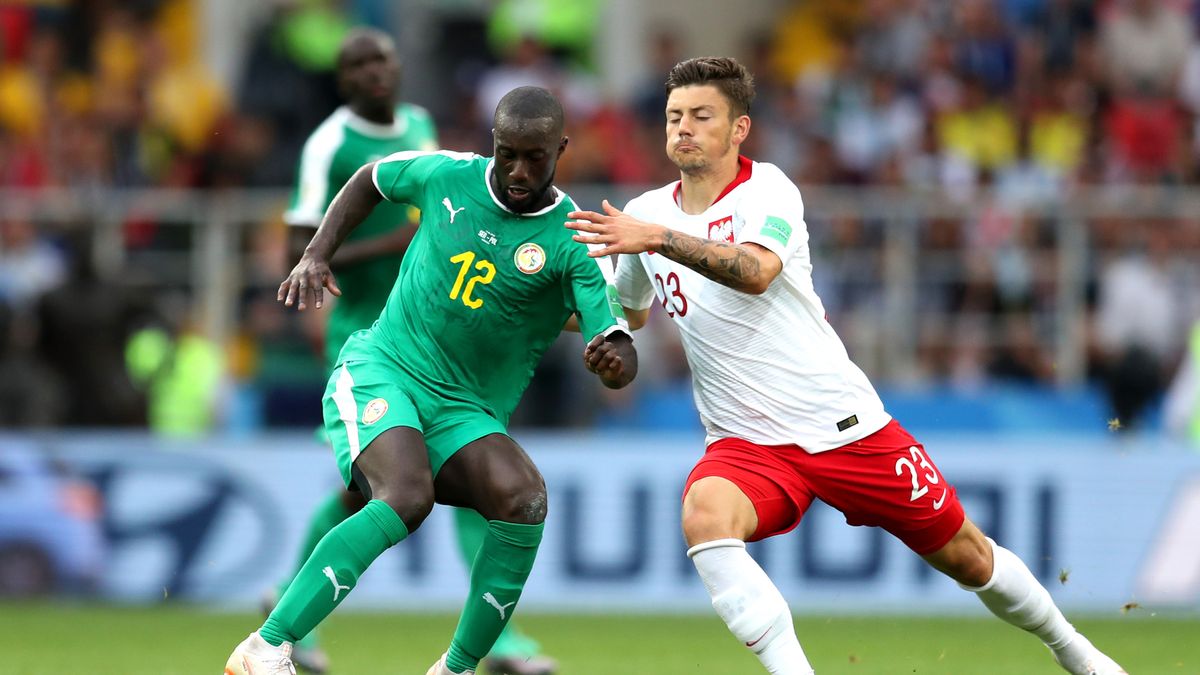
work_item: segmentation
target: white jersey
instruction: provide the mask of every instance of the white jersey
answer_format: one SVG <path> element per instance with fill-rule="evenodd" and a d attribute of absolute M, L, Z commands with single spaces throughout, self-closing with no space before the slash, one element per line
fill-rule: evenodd
<path fill-rule="evenodd" d="M 708 209 L 698 216 L 684 213 L 678 200 L 679 182 L 637 196 L 624 210 L 632 216 L 698 237 L 733 243 L 756 243 L 776 253 L 784 264 L 781 273 L 761 296 L 730 289 L 660 254 L 622 255 L 618 260 L 617 286 L 623 306 L 645 310 L 656 300 L 678 326 L 692 374 L 695 401 L 710 443 L 731 436 L 764 445 L 798 445 L 810 454 L 830 450 L 867 436 L 884 427 L 891 419 L 865 374 L 853 363 L 829 322 L 813 286 L 808 237 L 799 190 L 776 166 L 740 158 L 739 175 Z"/>

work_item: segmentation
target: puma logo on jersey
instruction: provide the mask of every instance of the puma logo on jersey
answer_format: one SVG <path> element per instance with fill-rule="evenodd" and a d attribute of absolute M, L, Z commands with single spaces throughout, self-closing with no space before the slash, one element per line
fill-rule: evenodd
<path fill-rule="evenodd" d="M 333 601 L 336 603 L 342 590 L 349 591 L 352 587 L 339 584 L 335 573 L 331 566 L 326 566 L 322 571 L 330 580 L 334 587 L 334 592 Z"/>
<path fill-rule="evenodd" d="M 488 592 L 482 596 L 482 599 L 498 611 L 501 620 L 505 620 L 507 611 L 508 608 L 514 606 L 516 601 L 513 601 L 503 605 L 502 606 L 492 593 Z"/>
<path fill-rule="evenodd" d="M 449 211 L 450 215 L 450 223 L 453 225 L 456 214 L 466 209 L 462 207 L 456 209 L 453 207 L 451 202 L 449 198 L 445 197 L 442 201 L 443 206 Z"/>

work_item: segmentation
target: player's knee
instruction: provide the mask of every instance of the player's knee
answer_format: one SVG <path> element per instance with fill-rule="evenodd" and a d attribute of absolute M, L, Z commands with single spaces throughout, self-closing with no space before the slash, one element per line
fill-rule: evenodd
<path fill-rule="evenodd" d="M 367 497 L 360 491 L 356 490 L 343 490 L 340 495 L 340 502 L 343 508 L 350 514 L 356 513 L 364 507 L 367 501 Z"/>
<path fill-rule="evenodd" d="M 746 539 L 747 534 L 737 528 L 732 513 L 724 512 L 710 504 L 700 500 L 689 500 L 684 506 L 682 517 L 682 528 L 688 546 L 694 546 L 698 544 L 719 539 L 732 538 Z"/>
<path fill-rule="evenodd" d="M 431 512 L 434 505 L 434 492 L 432 480 L 389 481 L 375 491 L 373 498 L 381 500 L 394 510 L 409 531 L 414 532 Z"/>
<path fill-rule="evenodd" d="M 981 544 L 971 540 L 954 542 L 952 546 L 942 552 L 942 569 L 952 578 L 959 583 L 969 587 L 980 587 L 985 585 L 991 580 L 993 569 L 993 561 L 990 547 L 984 539 Z"/>
<path fill-rule="evenodd" d="M 495 501 L 494 519 L 508 522 L 526 524 L 538 524 L 544 522 L 548 509 L 548 501 L 544 483 L 540 480 L 532 484 L 512 487 L 501 492 Z"/>

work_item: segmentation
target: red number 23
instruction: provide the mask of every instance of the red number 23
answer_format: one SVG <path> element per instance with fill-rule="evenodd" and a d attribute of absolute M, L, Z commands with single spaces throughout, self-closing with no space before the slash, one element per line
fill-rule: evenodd
<path fill-rule="evenodd" d="M 662 304 L 670 317 L 685 316 L 688 310 L 687 298 L 682 293 L 680 287 L 680 280 L 676 272 L 670 272 L 665 279 L 659 274 L 654 275 L 661 292 Z"/>

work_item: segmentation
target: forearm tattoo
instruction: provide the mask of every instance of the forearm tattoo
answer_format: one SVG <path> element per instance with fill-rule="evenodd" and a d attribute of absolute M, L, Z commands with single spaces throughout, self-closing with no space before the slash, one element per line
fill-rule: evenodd
<path fill-rule="evenodd" d="M 660 252 L 661 254 L 694 270 L 706 277 L 723 285 L 742 291 L 752 289 L 760 273 L 760 261 L 741 246 L 708 240 L 676 232 L 668 229 L 664 237 Z"/>

